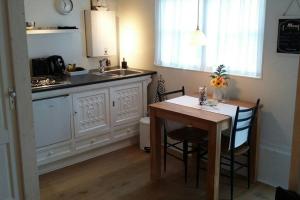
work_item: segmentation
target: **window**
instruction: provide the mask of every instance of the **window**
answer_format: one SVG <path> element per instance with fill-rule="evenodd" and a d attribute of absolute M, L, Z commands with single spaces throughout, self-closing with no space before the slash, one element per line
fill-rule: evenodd
<path fill-rule="evenodd" d="M 200 28 L 205 34 L 207 38 L 207 45 L 204 47 L 196 47 L 191 44 L 191 36 L 197 25 L 197 0 L 156 0 L 156 39 L 155 64 L 161 66 L 195 70 L 206 71 L 210 72 L 215 70 L 217 65 L 224 64 L 230 74 L 254 77 L 261 77 L 264 26 L 265 8 L 265 0 L 200 0 L 200 16 Z"/>

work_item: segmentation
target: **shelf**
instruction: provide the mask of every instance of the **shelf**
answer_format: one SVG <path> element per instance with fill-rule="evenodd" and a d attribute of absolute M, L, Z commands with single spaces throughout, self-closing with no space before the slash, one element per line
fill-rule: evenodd
<path fill-rule="evenodd" d="M 29 35 L 34 35 L 49 34 L 56 34 L 71 33 L 77 32 L 80 30 L 76 29 L 35 29 L 33 30 L 28 30 L 25 32 Z"/>

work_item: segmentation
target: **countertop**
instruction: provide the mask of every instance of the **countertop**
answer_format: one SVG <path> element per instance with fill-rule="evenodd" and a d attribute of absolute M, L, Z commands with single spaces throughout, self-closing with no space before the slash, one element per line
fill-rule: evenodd
<path fill-rule="evenodd" d="M 53 90 L 68 88 L 73 87 L 95 84 L 112 81 L 116 81 L 126 79 L 134 78 L 142 76 L 153 75 L 157 73 L 158 72 L 153 71 L 143 70 L 134 68 L 130 68 L 128 69 L 141 71 L 142 73 L 137 74 L 128 76 L 106 76 L 96 75 L 91 73 L 83 75 L 71 76 L 73 77 L 68 76 L 64 76 L 60 77 L 61 81 L 65 81 L 69 82 L 68 84 L 56 85 L 51 86 L 42 88 L 34 88 L 32 89 L 32 93 L 43 92 Z"/>

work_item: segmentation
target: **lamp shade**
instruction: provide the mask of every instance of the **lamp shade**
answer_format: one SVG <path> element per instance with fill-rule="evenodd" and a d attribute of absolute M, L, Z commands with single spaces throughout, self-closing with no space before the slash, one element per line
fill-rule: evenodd
<path fill-rule="evenodd" d="M 192 45 L 197 46 L 205 46 L 207 43 L 207 39 L 205 35 L 201 30 L 197 29 L 198 30 L 193 31 L 191 39 L 192 39 L 191 42 Z"/>

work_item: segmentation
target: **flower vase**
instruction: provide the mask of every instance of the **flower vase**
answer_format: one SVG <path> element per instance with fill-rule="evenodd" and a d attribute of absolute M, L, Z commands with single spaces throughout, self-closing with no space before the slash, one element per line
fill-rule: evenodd
<path fill-rule="evenodd" d="M 214 88 L 213 90 L 213 94 L 212 98 L 216 100 L 221 101 L 223 100 L 224 94 L 223 90 L 218 88 Z"/>

